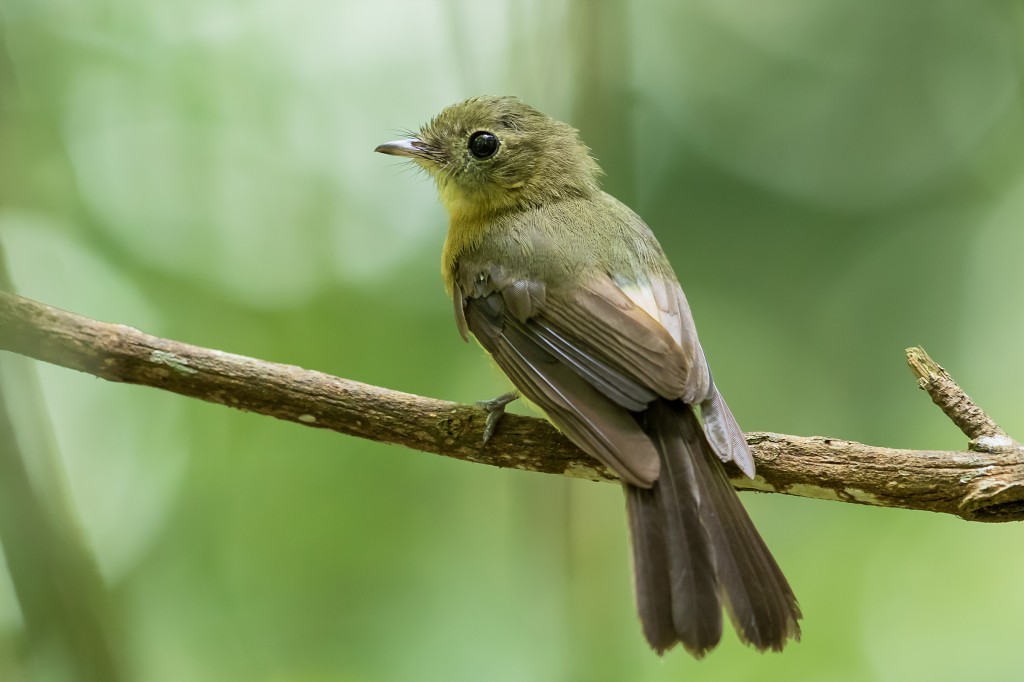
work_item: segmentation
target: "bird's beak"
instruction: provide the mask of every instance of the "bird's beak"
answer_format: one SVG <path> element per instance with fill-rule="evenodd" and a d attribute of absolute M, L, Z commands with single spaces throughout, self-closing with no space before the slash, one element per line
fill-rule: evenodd
<path fill-rule="evenodd" d="M 374 151 L 384 154 L 407 157 L 423 157 L 427 145 L 419 139 L 413 138 L 391 141 L 377 146 Z"/>

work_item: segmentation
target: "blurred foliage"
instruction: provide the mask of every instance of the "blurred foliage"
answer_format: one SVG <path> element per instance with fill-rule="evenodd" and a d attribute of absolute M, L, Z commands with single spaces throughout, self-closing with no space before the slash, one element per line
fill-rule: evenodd
<path fill-rule="evenodd" d="M 1024 219 L 1024 22 L 1019 2 L 995 0 L 898 3 L 880 0 L 624 2 L 178 0 L 69 2 L 6 0 L 0 8 L 0 236 L 18 290 L 54 305 L 193 343 L 300 365 L 412 392 L 466 402 L 495 395 L 506 386 L 477 348 L 460 344 L 436 270 L 446 221 L 429 182 L 370 150 L 452 102 L 477 93 L 515 94 L 578 127 L 604 165 L 607 188 L 642 214 L 668 249 L 695 312 L 718 381 L 745 429 L 842 437 L 892 446 L 957 449 L 965 441 L 914 385 L 900 351 L 922 343 L 1011 434 L 1024 435 L 1022 338 Z M 774 496 L 744 498 L 796 590 L 806 614 L 804 641 L 780 655 L 757 656 L 729 636 L 721 648 L 699 664 L 678 651 L 660 661 L 645 648 L 634 613 L 621 493 L 613 486 L 489 469 L 299 427 L 45 366 L 37 367 L 74 506 L 108 587 L 118 652 L 133 679 L 150 681 L 625 680 L 902 680 L 1020 679 L 1019 614 L 1024 608 L 1020 527 L 967 524 L 952 518 Z M 0 582 L 0 679 L 49 679 L 60 650 L 32 645 L 11 583 Z"/>

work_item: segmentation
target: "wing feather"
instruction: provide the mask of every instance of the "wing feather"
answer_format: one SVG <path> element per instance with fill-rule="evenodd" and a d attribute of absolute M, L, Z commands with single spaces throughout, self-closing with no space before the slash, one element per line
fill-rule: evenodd
<path fill-rule="evenodd" d="M 541 283 L 493 270 L 465 278 L 463 287 L 456 281 L 454 293 L 458 326 L 472 331 L 526 396 L 539 405 L 569 438 L 629 481 L 647 487 L 658 474 L 655 450 L 640 438 L 629 413 L 641 412 L 658 397 L 702 406 L 711 443 L 722 461 L 735 461 L 748 476 L 753 475 L 753 461 L 743 435 L 712 382 L 688 306 L 677 282 L 654 277 L 625 287 L 606 274 L 595 276 L 569 293 L 553 294 Z"/>
<path fill-rule="evenodd" d="M 687 391 L 688 376 L 695 367 L 694 357 L 688 355 L 659 321 L 634 302 L 606 275 L 595 278 L 565 298 L 550 296 L 542 314 L 568 338 L 572 340 L 579 352 L 597 356 L 607 365 L 612 366 L 662 397 L 673 399 L 683 398 Z"/>
<path fill-rule="evenodd" d="M 502 369 L 527 398 L 538 405 L 558 428 L 579 447 L 617 472 L 625 481 L 641 487 L 649 487 L 659 475 L 660 467 L 657 450 L 629 412 L 618 405 L 596 388 L 571 366 L 561 361 L 521 325 L 513 324 L 514 318 L 506 315 L 501 295 L 494 293 L 486 297 L 470 299 L 466 302 L 466 317 L 469 328 Z"/>

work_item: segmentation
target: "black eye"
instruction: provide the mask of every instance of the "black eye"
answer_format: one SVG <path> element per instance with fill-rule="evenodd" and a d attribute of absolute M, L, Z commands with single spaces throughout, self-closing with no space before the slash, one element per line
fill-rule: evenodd
<path fill-rule="evenodd" d="M 471 154 L 478 159 L 487 159 L 495 154 L 499 146 L 499 140 L 494 134 L 486 131 L 477 131 L 470 136 L 468 143 L 468 147 Z"/>

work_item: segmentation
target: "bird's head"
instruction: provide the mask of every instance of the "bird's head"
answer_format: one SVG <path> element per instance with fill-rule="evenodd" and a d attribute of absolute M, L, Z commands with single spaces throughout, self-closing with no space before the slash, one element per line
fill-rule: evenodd
<path fill-rule="evenodd" d="M 441 199 L 453 218 L 485 218 L 510 210 L 524 210 L 568 198 L 586 196 L 598 190 L 599 167 L 573 128 L 541 113 L 514 97 L 480 96 L 449 106 L 438 114 L 413 137 L 379 145 L 374 151 L 411 158 L 435 179 Z"/>

